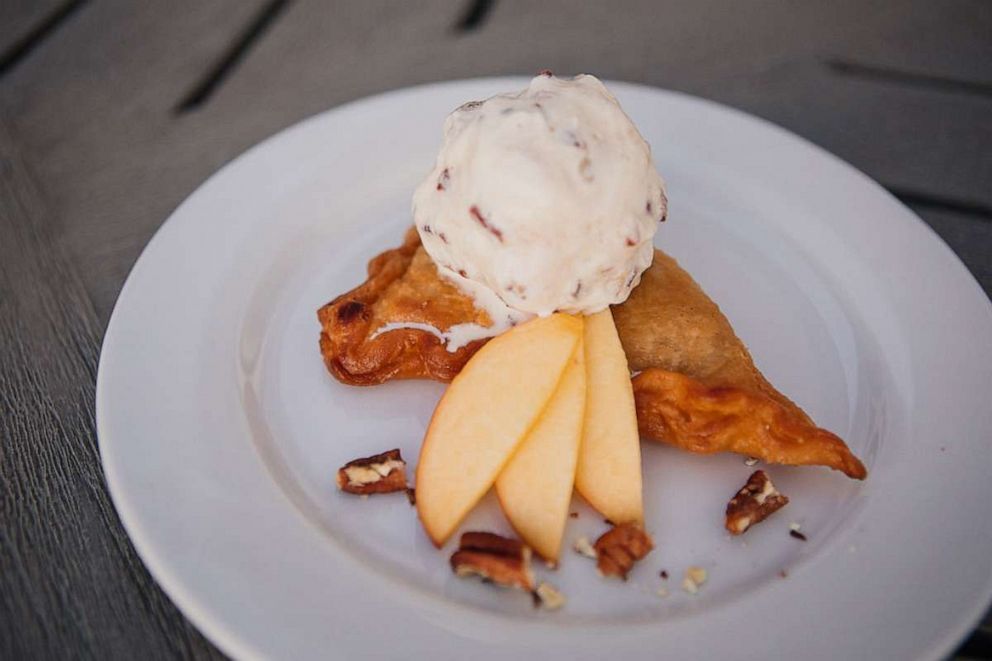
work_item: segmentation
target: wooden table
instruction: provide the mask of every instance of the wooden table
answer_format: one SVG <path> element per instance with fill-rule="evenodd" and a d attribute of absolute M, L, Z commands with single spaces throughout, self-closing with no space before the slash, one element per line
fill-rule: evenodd
<path fill-rule="evenodd" d="M 106 494 L 96 443 L 93 400 L 100 340 L 123 280 L 148 239 L 173 209 L 211 173 L 255 142 L 307 116 L 367 94 L 429 81 L 552 69 L 560 73 L 586 72 L 688 92 L 729 104 L 787 127 L 861 168 L 913 208 L 958 254 L 987 292 L 992 291 L 992 4 L 984 0 L 934 0 L 820 2 L 712 0 L 594 2 L 505 0 L 322 2 L 318 0 L 195 0 L 143 2 L 124 0 L 3 0 L 0 4 L 0 571 L 0 658 L 210 658 L 223 656 L 172 606 L 137 558 Z M 959 657 L 992 658 L 992 620 L 988 618 L 958 652 Z"/>

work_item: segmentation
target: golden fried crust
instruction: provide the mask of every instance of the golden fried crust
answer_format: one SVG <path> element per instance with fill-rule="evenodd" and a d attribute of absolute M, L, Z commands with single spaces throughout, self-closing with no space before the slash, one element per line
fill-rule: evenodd
<path fill-rule="evenodd" d="M 654 261 L 626 302 L 611 309 L 631 370 L 642 373 L 632 380 L 641 434 L 692 452 L 709 453 L 728 450 L 756 457 L 770 463 L 826 465 L 860 480 L 866 476 L 865 468 L 836 435 L 816 427 L 804 411 L 775 389 L 754 365 L 750 355 L 716 304 L 672 258 L 656 250 Z M 475 341 L 454 352 L 448 352 L 438 337 L 420 329 L 399 329 L 375 335 L 375 331 L 387 323 L 425 323 L 445 331 L 456 324 L 471 322 L 487 326 L 492 321 L 454 286 L 443 279 L 421 245 L 415 229 L 409 230 L 401 247 L 383 253 L 370 262 L 368 281 L 318 310 L 321 327 L 320 348 L 329 371 L 341 382 L 353 385 L 373 385 L 398 378 L 427 378 L 449 382 L 486 340 Z"/>
<path fill-rule="evenodd" d="M 632 379 L 639 426 L 642 435 L 668 443 L 692 452 L 708 454 L 726 451 L 757 457 L 767 462 L 792 465 L 823 465 L 836 469 L 855 479 L 864 479 L 868 472 L 839 437 L 808 422 L 801 416 L 762 393 L 734 387 L 708 387 L 688 376 L 652 367 Z"/>
<path fill-rule="evenodd" d="M 335 299 L 318 310 L 318 319 L 321 325 L 320 348 L 327 368 L 338 380 L 351 385 L 376 385 L 392 379 L 421 378 L 450 381 L 484 341 L 475 341 L 454 352 L 449 352 L 437 336 L 427 331 L 413 328 L 403 328 L 375 335 L 376 330 L 389 323 L 427 323 L 443 332 L 456 324 L 469 322 L 487 326 L 492 323 L 486 312 L 476 309 L 471 299 L 439 276 L 433 263 L 421 246 L 416 230 L 410 229 L 401 247 L 384 252 L 369 262 L 367 282 Z"/>
<path fill-rule="evenodd" d="M 817 427 L 802 409 L 776 390 L 756 368 L 749 353 L 720 310 L 676 260 L 657 250 L 652 265 L 642 276 L 641 282 L 624 303 L 611 309 L 631 370 L 641 373 L 632 380 L 641 434 L 699 454 L 729 451 L 757 457 L 771 463 L 828 466 L 860 480 L 866 476 L 865 468 L 838 436 Z"/>
<path fill-rule="evenodd" d="M 623 304 L 612 307 L 615 324 L 631 370 L 637 372 L 658 368 L 687 375 L 710 387 L 736 387 L 752 392 L 760 392 L 790 409 L 797 415 L 810 422 L 803 411 L 771 386 L 754 365 L 750 354 L 718 307 L 675 259 L 656 249 L 652 266 L 642 274 L 641 282 Z"/>

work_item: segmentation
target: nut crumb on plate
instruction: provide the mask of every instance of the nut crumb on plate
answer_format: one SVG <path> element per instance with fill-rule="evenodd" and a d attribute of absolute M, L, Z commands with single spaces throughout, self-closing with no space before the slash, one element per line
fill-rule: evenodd
<path fill-rule="evenodd" d="M 743 534 L 753 525 L 762 521 L 773 513 L 786 505 L 789 501 L 787 497 L 778 491 L 766 473 L 759 469 L 751 475 L 746 483 L 732 498 L 727 505 L 725 513 L 725 527 L 733 535 Z"/>
<path fill-rule="evenodd" d="M 407 489 L 406 472 L 406 463 L 402 458 L 399 449 L 395 449 L 373 456 L 352 460 L 339 469 L 337 475 L 337 485 L 340 490 L 349 493 L 363 495 L 401 491 Z"/>
<path fill-rule="evenodd" d="M 466 532 L 461 537 L 458 551 L 451 556 L 450 563 L 455 574 L 460 577 L 476 576 L 500 586 L 518 588 L 529 592 L 534 590 L 534 579 L 530 564 L 531 558 L 531 549 L 518 540 L 504 537 L 489 532 Z"/>
<path fill-rule="evenodd" d="M 686 592 L 693 595 L 697 594 L 700 588 L 706 581 L 708 577 L 708 573 L 704 568 L 693 566 L 687 569 L 683 578 L 682 585 L 682 589 Z"/>
<path fill-rule="evenodd" d="M 566 602 L 565 597 L 553 586 L 546 582 L 542 582 L 533 593 L 539 601 L 538 605 L 548 610 L 556 610 L 561 608 Z"/>
<path fill-rule="evenodd" d="M 596 559 L 597 555 L 596 551 L 586 536 L 580 536 L 573 544 L 573 549 L 579 554 L 592 559 Z"/>
<path fill-rule="evenodd" d="M 598 538 L 594 545 L 597 558 L 597 569 L 603 577 L 614 576 L 626 580 L 628 573 L 636 562 L 646 556 L 653 548 L 653 542 L 649 535 L 638 525 L 631 523 L 625 523 L 616 526 Z"/>

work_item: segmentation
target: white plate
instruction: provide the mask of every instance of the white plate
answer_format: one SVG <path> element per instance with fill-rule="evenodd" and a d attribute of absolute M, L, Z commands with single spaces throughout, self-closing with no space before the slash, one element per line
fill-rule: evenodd
<path fill-rule="evenodd" d="M 216 174 L 177 209 L 144 251 L 122 291 L 107 332 L 98 377 L 97 414 L 101 452 L 113 499 L 142 558 L 174 602 L 221 648 L 236 657 L 305 659 L 353 656 L 587 659 L 708 658 L 937 658 L 974 626 L 992 593 L 991 479 L 992 307 L 958 260 L 918 218 L 856 170 L 789 133 L 725 107 L 670 92 L 619 83 L 610 85 L 652 146 L 671 195 L 670 221 L 661 227 L 657 243 L 678 258 L 722 307 L 768 377 L 824 426 L 841 434 L 871 470 L 863 485 L 824 468 L 769 468 L 792 504 L 738 540 L 722 531 L 722 507 L 751 471 L 735 456 L 699 457 L 644 443 L 647 521 L 658 546 L 625 583 L 601 581 L 587 559 L 568 553 L 559 572 L 539 571 L 568 595 L 568 606 L 558 613 L 534 612 L 527 596 L 452 577 L 446 554 L 431 548 L 402 494 L 362 500 L 335 492 L 334 470 L 347 460 L 398 446 L 412 463 L 441 385 L 407 381 L 366 389 L 344 387 L 326 374 L 317 350 L 316 308 L 362 280 L 367 259 L 398 242 L 408 223 L 411 191 L 432 164 L 445 113 L 462 102 L 525 86 L 523 79 L 489 79 L 417 87 L 359 101 L 310 119 L 257 146 Z M 697 597 L 681 592 L 678 579 L 690 563 L 708 568 L 710 579 Z M 606 526 L 579 504 L 566 538 L 599 534 Z M 507 529 L 496 508 L 487 501 L 467 526 Z M 667 599 L 655 595 L 663 568 L 669 571 Z M 800 522 L 808 543 L 788 537 L 790 522 Z"/>

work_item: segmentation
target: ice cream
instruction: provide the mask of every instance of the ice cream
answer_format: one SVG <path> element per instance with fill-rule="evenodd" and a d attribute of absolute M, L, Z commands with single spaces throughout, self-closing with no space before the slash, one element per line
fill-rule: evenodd
<path fill-rule="evenodd" d="M 541 74 L 525 90 L 465 104 L 449 115 L 444 126 L 444 139 L 433 170 L 414 193 L 413 216 L 424 246 L 443 274 L 477 299 L 496 299 L 506 304 L 505 314 L 489 309 L 496 323 L 559 311 L 590 314 L 625 300 L 653 259 L 653 237 L 668 208 L 664 185 L 653 164 L 650 148 L 613 96 L 597 78 L 584 74 L 568 80 Z"/>

